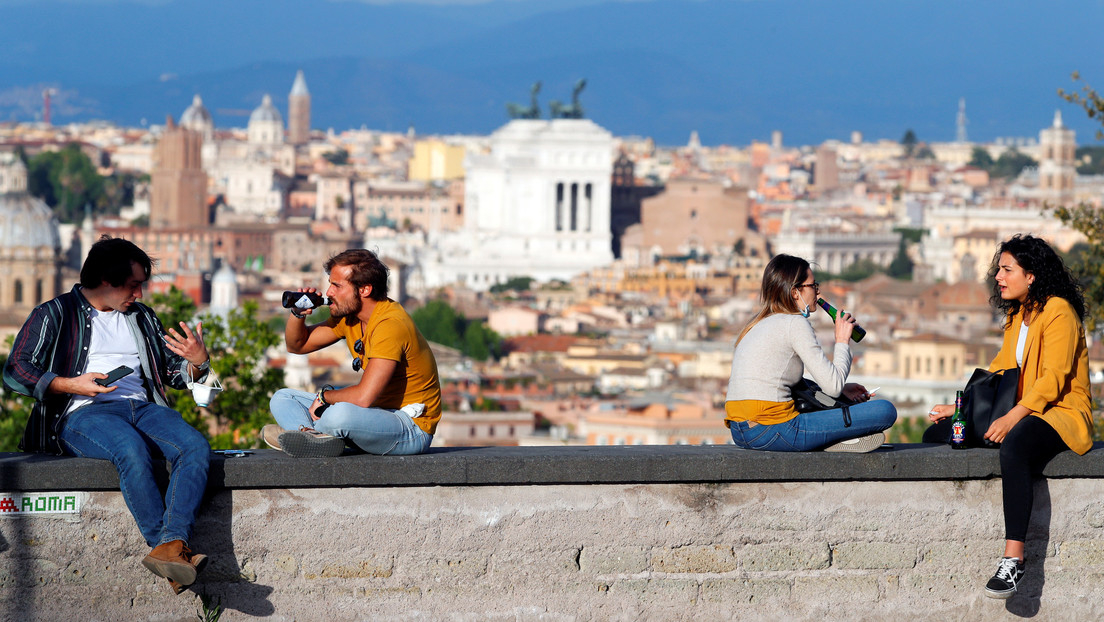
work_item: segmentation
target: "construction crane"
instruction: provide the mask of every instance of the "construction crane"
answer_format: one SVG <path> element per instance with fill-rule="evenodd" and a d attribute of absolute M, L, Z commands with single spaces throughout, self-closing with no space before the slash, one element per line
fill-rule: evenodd
<path fill-rule="evenodd" d="M 50 126 L 51 124 L 51 97 L 57 94 L 57 90 L 53 88 L 47 88 L 42 91 L 43 103 L 43 121 L 45 125 Z"/>

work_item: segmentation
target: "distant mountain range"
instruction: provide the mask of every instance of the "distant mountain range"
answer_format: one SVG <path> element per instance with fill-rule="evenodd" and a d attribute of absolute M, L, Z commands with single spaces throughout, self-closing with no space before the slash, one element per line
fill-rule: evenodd
<path fill-rule="evenodd" d="M 102 118 L 126 125 L 163 122 L 168 113 L 177 118 L 199 92 L 220 126 L 243 126 L 266 92 L 286 116 L 287 98 L 296 69 L 303 69 L 312 95 L 313 127 L 403 130 L 412 125 L 420 134 L 489 133 L 507 121 L 506 102 L 528 103 L 530 83 L 543 81 L 540 102 L 546 115 L 550 99 L 568 100 L 579 77 L 589 81 L 580 98 L 588 116 L 615 134 L 653 136 L 660 144 L 684 144 L 695 129 L 705 144 L 746 144 L 782 129 L 786 144 L 816 144 L 861 130 L 868 139 L 899 139 L 908 128 L 927 141 L 952 141 L 959 98 L 966 98 L 970 139 L 986 141 L 1003 136 L 1036 136 L 1060 108 L 1081 143 L 1094 142 L 1095 124 L 1056 96 L 1057 88 L 1075 86 L 1068 76 L 1075 70 L 1104 90 L 1104 58 L 1097 48 L 1104 4 L 1096 1 L 960 0 L 810 0 L 498 1 L 464 6 L 285 0 L 42 1 L 0 4 L 0 120 L 33 120 L 41 109 L 41 89 L 54 86 L 54 123 Z"/>

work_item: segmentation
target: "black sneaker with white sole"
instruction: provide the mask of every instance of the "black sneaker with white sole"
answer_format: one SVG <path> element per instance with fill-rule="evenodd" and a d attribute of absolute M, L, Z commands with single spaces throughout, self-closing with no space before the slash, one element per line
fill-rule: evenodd
<path fill-rule="evenodd" d="M 1003 557 L 995 574 L 988 582 L 985 587 L 986 596 L 999 599 L 1006 599 L 1011 597 L 1016 591 L 1019 583 L 1025 572 L 1025 566 L 1019 558 Z"/>
<path fill-rule="evenodd" d="M 279 435 L 278 442 L 281 449 L 288 454 L 298 458 L 329 457 L 339 456 L 344 450 L 346 445 L 344 439 L 323 433 L 302 425 L 298 431 L 286 431 Z"/>

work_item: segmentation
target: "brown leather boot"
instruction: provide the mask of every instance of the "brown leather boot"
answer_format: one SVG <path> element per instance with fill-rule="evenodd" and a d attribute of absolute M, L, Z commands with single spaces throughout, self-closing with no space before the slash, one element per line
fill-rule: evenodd
<path fill-rule="evenodd" d="M 187 547 L 185 547 L 185 555 L 196 569 L 197 574 L 202 571 L 207 564 L 209 558 L 205 555 L 200 553 L 194 554 L 189 554 Z M 180 594 L 190 586 L 182 584 L 170 578 L 166 578 L 170 586 L 176 596 Z"/>
<path fill-rule="evenodd" d="M 173 590 L 174 594 L 179 595 L 189 587 L 181 584 L 170 578 L 167 580 L 169 584 L 171 589 Z"/>
<path fill-rule="evenodd" d="M 196 568 L 191 561 L 189 551 L 182 540 L 175 540 L 157 546 L 143 559 L 142 563 L 145 567 L 158 576 L 170 579 L 186 587 L 194 583 L 197 573 Z"/>

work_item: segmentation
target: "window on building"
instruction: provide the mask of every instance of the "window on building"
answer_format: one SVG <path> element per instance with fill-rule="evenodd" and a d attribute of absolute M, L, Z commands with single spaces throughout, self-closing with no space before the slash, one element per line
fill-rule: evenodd
<path fill-rule="evenodd" d="M 555 231 L 563 231 L 563 213 L 564 191 L 564 185 L 561 181 L 556 187 L 555 218 Z"/>
<path fill-rule="evenodd" d="M 14 283 L 13 296 L 13 304 L 23 304 L 23 285 L 21 280 L 16 279 Z"/>
<path fill-rule="evenodd" d="M 579 190 L 577 182 L 571 185 L 570 224 L 569 231 L 578 231 L 578 215 L 579 199 L 578 194 Z"/>
<path fill-rule="evenodd" d="M 593 203 L 592 198 L 592 184 L 587 183 L 584 190 L 585 208 L 585 225 L 584 230 L 589 233 L 592 229 Z"/>
<path fill-rule="evenodd" d="M 472 426 L 469 429 L 469 437 L 475 437 L 476 435 L 476 427 Z"/>

